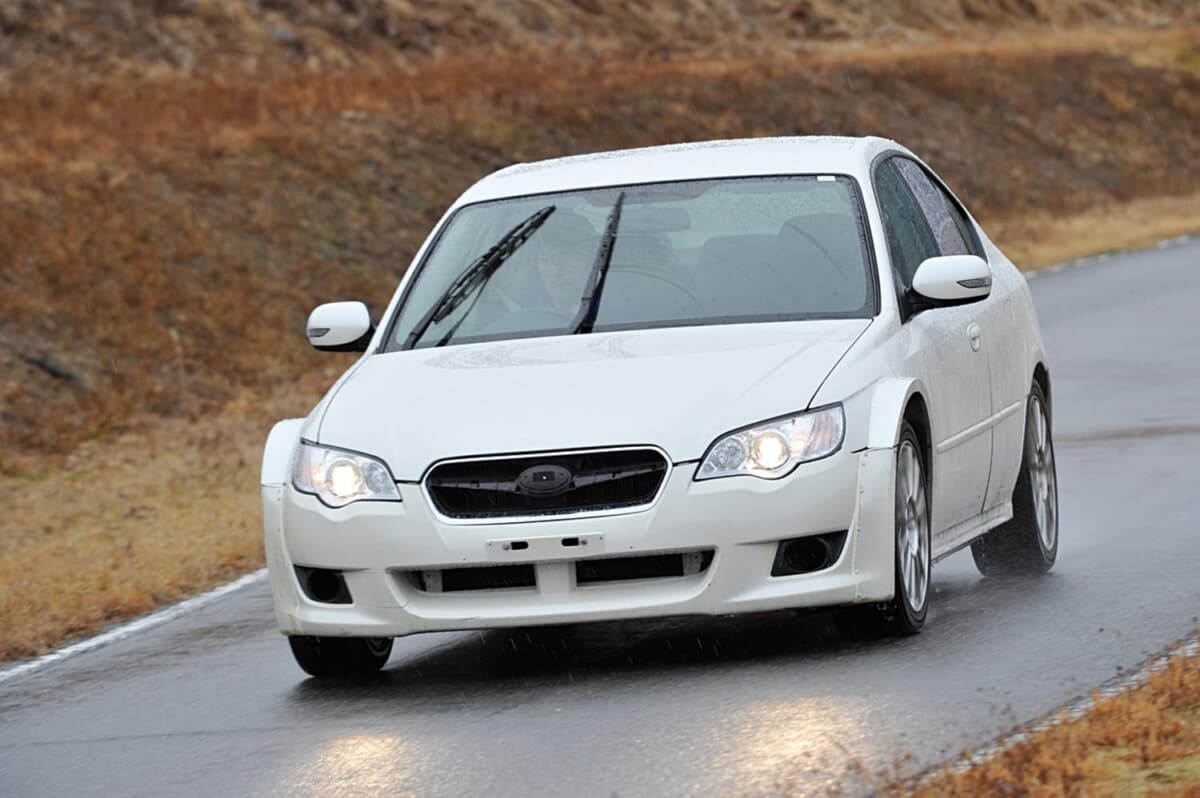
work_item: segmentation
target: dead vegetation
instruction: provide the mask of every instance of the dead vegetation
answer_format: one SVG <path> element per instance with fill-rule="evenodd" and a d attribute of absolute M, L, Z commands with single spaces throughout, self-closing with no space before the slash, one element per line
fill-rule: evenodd
<path fill-rule="evenodd" d="M 1145 198 L 1193 195 L 1200 184 L 1200 74 L 1193 68 L 1200 32 L 1141 34 L 1139 50 L 1158 59 L 1139 63 L 1128 55 L 1042 46 L 1021 50 L 978 44 L 935 57 L 925 49 L 848 60 L 831 56 L 650 62 L 554 59 L 452 60 L 406 75 L 379 68 L 245 80 L 228 75 L 147 83 L 113 78 L 82 83 L 33 83 L 0 95 L 0 430 L 0 472 L 17 473 L 45 454 L 64 454 L 92 436 L 118 431 L 138 412 L 183 419 L 207 416 L 243 390 L 273 397 L 319 361 L 296 335 L 310 306 L 327 298 L 362 297 L 381 307 L 427 228 L 453 196 L 481 174 L 513 161 L 622 146 L 731 136 L 804 133 L 885 133 L 925 154 L 983 220 L 1055 219 Z"/>
<path fill-rule="evenodd" d="M 631 5 L 622 20 L 649 30 L 688 9 L 672 54 L 616 55 L 611 18 L 559 0 L 484 7 L 455 17 L 438 36 L 457 42 L 485 19 L 496 35 L 468 51 L 394 65 L 357 37 L 339 28 L 352 6 L 368 14 L 410 14 L 368 29 L 439 18 L 423 6 L 404 3 L 310 4 L 211 2 L 0 2 L 5 63 L 0 91 L 0 473 L 7 500 L 0 522 L 0 658 L 27 656 L 261 562 L 253 489 L 258 447 L 271 419 L 306 410 L 345 362 L 310 352 L 299 335 L 306 312 L 319 301 L 360 296 L 381 308 L 433 219 L 473 179 L 508 162 L 607 148 L 721 137 L 828 132 L 889 134 L 926 155 L 1011 252 L 1030 265 L 1195 230 L 1200 166 L 1200 28 L 1153 29 L 1161 21 L 1187 22 L 1191 4 L 1027 4 L 944 3 L 921 7 L 958 31 L 992 23 L 988 37 L 940 38 L 944 27 L 904 11 L 908 5 L 807 3 L 796 6 L 857 37 L 830 49 L 799 41 L 770 54 L 749 53 L 756 39 L 712 22 L 727 4 Z M 357 59 L 285 69 L 289 56 L 264 49 L 256 70 L 238 61 L 254 31 L 280 20 L 328 37 Z M 587 46 L 496 56 L 488 47 L 539 43 L 554 30 L 577 30 Z M 155 47 L 168 33 L 204 53 L 189 69 L 172 67 Z M 779 8 L 748 2 L 742 25 L 774 30 Z M 869 43 L 863 33 L 900 17 L 912 21 L 911 34 Z M 729 39 L 720 48 L 687 26 L 703 22 Z M 1054 26 L 1095 22 L 1066 36 Z M 537 13 L 559 21 L 534 24 L 521 15 Z"/>
<path fill-rule="evenodd" d="M 1200 797 L 1200 656 L 1178 656 L 1134 690 L 1112 697 L 1095 699 L 1094 707 L 1085 715 L 1031 736 L 982 764 L 960 773 L 944 772 L 913 789 L 910 785 L 893 785 L 895 795 L 913 795 L 919 798 L 950 798 L 958 796 L 1178 796 L 1182 798 Z"/>
<path fill-rule="evenodd" d="M 304 413 L 347 361 L 310 352 L 300 334 L 304 316 L 316 302 L 356 296 L 381 307 L 431 223 L 453 197 L 481 174 L 511 162 L 600 149 L 722 137 L 812 133 L 881 134 L 901 140 L 929 158 L 1012 256 L 1034 266 L 1200 230 L 1200 6 L 1186 0 L 850 2 L 748 0 L 737 5 L 711 0 L 622 3 L 620 15 L 591 0 L 478 3 L 419 0 L 117 0 L 0 0 L 0 492 L 0 661 L 32 655 L 262 565 L 256 483 L 259 449 L 272 419 Z M 1102 701 L 1086 720 L 1059 726 L 967 773 L 944 775 L 919 787 L 922 795 L 1118 795 L 1144 789 L 1192 796 L 1200 779 L 1200 665 L 1180 660 L 1130 696 Z"/>
<path fill-rule="evenodd" d="M 28 2 L 0 0 L 0 487 L 6 497 L 0 530 L 0 659 L 27 656 L 261 564 L 254 487 L 258 450 L 272 419 L 305 411 L 346 362 L 309 351 L 300 333 L 306 312 L 319 301 L 358 296 L 381 308 L 429 226 L 453 197 L 481 174 L 508 163 L 582 151 L 720 137 L 810 133 L 885 134 L 911 145 L 945 175 L 1002 244 L 1030 265 L 1200 229 L 1195 198 L 1200 177 L 1200 32 L 1191 2 L 936 3 L 745 2 L 737 20 L 718 2 L 629 3 L 618 20 L 597 4 L 560 0 L 455 6 L 391 0 L 307 3 L 198 0 Z M 403 43 L 418 28 L 423 46 Z M 287 24 L 299 43 L 273 28 Z"/>
<path fill-rule="evenodd" d="M 922 0 L 790 0 L 740 0 L 627 0 L 618 4 L 592 0 L 169 0 L 0 0 L 0 66 L 20 80 L 40 74 L 51 62 L 58 73 L 161 76 L 235 70 L 243 74 L 344 69 L 372 62 L 403 66 L 470 53 L 492 57 L 518 51 L 588 57 L 598 55 L 662 59 L 683 55 L 779 56 L 863 42 L 937 42 L 945 36 L 1025 36 L 1034 31 L 1077 31 L 1083 27 L 1129 30 L 1165 28 L 1200 23 L 1200 8 L 1188 0 Z"/>
<path fill-rule="evenodd" d="M 147 421 L 139 429 L 82 444 L 55 469 L 0 478 L 5 508 L 0 520 L 0 662 L 42 653 L 68 640 L 188 596 L 263 565 L 257 481 L 261 446 L 270 426 L 257 402 L 241 396 L 226 405 L 219 417 L 199 424 L 177 419 Z M 323 376 L 314 375 L 298 382 L 290 395 L 277 397 L 272 406 L 282 415 L 304 414 L 309 397 L 321 391 Z"/>

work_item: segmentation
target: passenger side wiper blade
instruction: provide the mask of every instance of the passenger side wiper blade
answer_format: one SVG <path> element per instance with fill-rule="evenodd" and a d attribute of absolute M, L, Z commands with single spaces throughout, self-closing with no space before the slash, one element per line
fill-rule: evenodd
<path fill-rule="evenodd" d="M 472 291 L 483 286 L 506 260 L 535 233 L 555 210 L 556 206 L 551 205 L 541 209 L 520 223 L 503 236 L 500 240 L 468 266 L 455 280 L 441 297 L 420 320 L 405 339 L 402 349 L 413 349 L 432 324 L 442 321 L 460 305 Z M 439 345 L 445 343 L 452 330 L 439 341 Z"/>
<path fill-rule="evenodd" d="M 581 298 L 579 311 L 571 324 L 572 334 L 591 333 L 597 315 L 606 275 L 610 264 L 625 195 L 623 190 L 618 195 L 608 219 L 583 297 Z"/>

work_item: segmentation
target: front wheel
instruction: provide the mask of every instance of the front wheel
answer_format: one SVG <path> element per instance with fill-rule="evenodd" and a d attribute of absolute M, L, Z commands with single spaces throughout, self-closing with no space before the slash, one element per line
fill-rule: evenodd
<path fill-rule="evenodd" d="M 978 570 L 986 576 L 1023 575 L 1041 574 L 1049 571 L 1055 562 L 1058 548 L 1058 506 L 1057 479 L 1049 413 L 1042 388 L 1034 382 L 1028 400 L 1021 468 L 1012 499 L 1013 518 L 972 542 L 971 549 Z"/>
<path fill-rule="evenodd" d="M 392 638 L 367 638 L 296 636 L 289 636 L 288 641 L 297 664 L 307 673 L 315 677 L 340 677 L 368 675 L 379 671 L 389 658 L 393 643 Z"/>
<path fill-rule="evenodd" d="M 920 631 L 926 619 L 931 590 L 931 530 L 928 474 L 920 441 L 911 425 L 906 420 L 902 427 L 896 458 L 895 506 L 895 586 L 893 600 L 879 605 L 849 607 L 835 613 L 834 620 L 839 628 L 853 637 L 876 636 L 881 634 L 912 635 Z"/>

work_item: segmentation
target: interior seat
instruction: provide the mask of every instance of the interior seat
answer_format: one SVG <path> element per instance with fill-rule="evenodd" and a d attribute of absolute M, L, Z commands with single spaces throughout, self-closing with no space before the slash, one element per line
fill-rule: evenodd
<path fill-rule="evenodd" d="M 696 272 L 697 296 L 707 309 L 719 309 L 722 315 L 734 316 L 786 312 L 786 303 L 780 301 L 780 292 L 785 290 L 784 282 L 776 272 L 774 262 L 777 236 L 766 234 L 711 237 L 703 244 L 700 250 Z"/>

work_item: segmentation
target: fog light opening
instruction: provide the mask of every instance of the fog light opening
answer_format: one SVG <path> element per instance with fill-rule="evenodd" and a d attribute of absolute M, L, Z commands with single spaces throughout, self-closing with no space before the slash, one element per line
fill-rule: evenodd
<path fill-rule="evenodd" d="M 344 578 L 341 572 L 336 570 L 295 566 L 296 574 L 301 587 L 307 597 L 314 601 L 335 604 L 346 604 L 351 603 L 351 598 Z"/>
<path fill-rule="evenodd" d="M 834 565 L 840 557 L 847 533 L 843 531 L 781 541 L 778 546 L 771 572 L 771 576 L 783 576 L 812 573 L 826 569 Z"/>
<path fill-rule="evenodd" d="M 804 573 L 818 570 L 829 558 L 829 545 L 818 539 L 811 539 L 791 542 L 785 545 L 783 551 L 784 566 L 795 573 Z"/>

